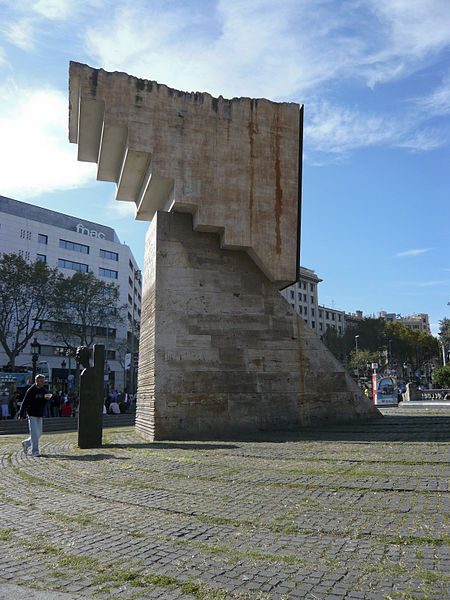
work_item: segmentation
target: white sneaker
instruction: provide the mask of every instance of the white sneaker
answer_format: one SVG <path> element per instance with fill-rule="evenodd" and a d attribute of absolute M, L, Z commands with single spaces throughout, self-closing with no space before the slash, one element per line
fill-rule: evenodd
<path fill-rule="evenodd" d="M 28 454 L 29 446 L 24 440 L 22 443 L 23 450 L 26 456 Z"/>

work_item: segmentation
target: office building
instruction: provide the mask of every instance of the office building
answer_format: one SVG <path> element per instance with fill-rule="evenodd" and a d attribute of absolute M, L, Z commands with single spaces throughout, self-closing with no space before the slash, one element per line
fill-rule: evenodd
<path fill-rule="evenodd" d="M 141 311 L 141 273 L 129 247 L 121 243 L 114 229 L 82 218 L 74 217 L 2 196 L 0 196 L 0 253 L 16 253 L 28 261 L 40 260 L 52 267 L 57 267 L 66 277 L 72 275 L 75 271 L 92 272 L 99 278 L 118 285 L 120 295 L 119 306 L 124 306 L 124 323 L 110 323 L 98 328 L 96 342 L 105 344 L 107 360 L 106 368 L 107 384 L 118 389 L 123 389 L 133 376 L 133 356 L 131 356 L 131 374 L 126 372 L 126 354 L 135 354 L 138 348 L 136 335 L 139 327 Z M 66 356 L 66 347 L 52 337 L 52 332 L 42 323 L 35 336 L 40 346 L 38 366 L 47 364 L 54 384 L 65 387 L 75 366 L 74 360 Z M 31 347 L 29 346 L 16 360 L 16 366 L 31 366 Z M 7 363 L 7 356 L 0 347 L 0 367 Z"/>

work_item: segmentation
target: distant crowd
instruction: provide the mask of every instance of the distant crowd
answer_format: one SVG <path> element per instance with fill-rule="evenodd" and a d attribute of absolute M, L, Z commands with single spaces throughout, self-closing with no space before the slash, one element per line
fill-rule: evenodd
<path fill-rule="evenodd" d="M 57 417 L 78 417 L 79 398 L 76 392 L 65 393 L 61 389 L 53 393 L 50 400 L 47 401 L 44 408 L 44 418 Z M 103 414 L 123 414 L 136 411 L 136 398 L 137 394 L 132 394 L 115 390 L 111 390 L 104 399 Z M 17 391 L 10 395 L 7 391 L 0 392 L 1 419 L 17 419 L 23 399 L 23 394 Z"/>

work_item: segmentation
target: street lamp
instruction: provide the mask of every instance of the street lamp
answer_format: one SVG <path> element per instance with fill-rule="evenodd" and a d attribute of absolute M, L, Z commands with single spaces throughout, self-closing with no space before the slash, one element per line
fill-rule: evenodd
<path fill-rule="evenodd" d="M 37 340 L 38 339 L 34 338 L 33 342 L 30 344 L 32 353 L 32 378 L 33 382 L 35 381 L 36 373 L 36 369 L 38 357 L 40 349 L 40 345 Z"/>
<path fill-rule="evenodd" d="M 359 378 L 359 373 L 358 358 L 359 360 L 358 353 L 358 338 L 361 336 L 357 335 L 355 337 L 355 348 L 356 366 L 356 375 L 358 380 Z"/>

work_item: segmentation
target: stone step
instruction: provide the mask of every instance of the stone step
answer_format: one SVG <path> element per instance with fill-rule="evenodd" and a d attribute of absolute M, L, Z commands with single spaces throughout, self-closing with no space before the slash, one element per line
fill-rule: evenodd
<path fill-rule="evenodd" d="M 43 427 L 44 432 L 72 431 L 76 431 L 78 426 L 78 419 L 71 417 L 58 417 L 56 418 L 44 418 Z M 14 420 L 2 420 L 0 423 L 0 435 L 24 434 L 28 432 L 28 424 L 27 420 L 20 421 Z M 126 426 L 133 426 L 135 421 L 135 414 L 107 415 L 103 415 L 103 427 L 106 428 Z"/>

